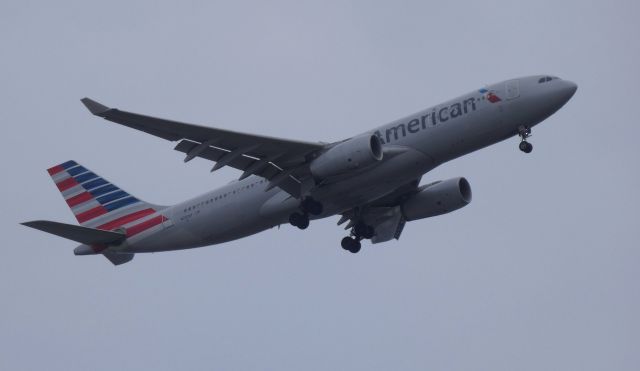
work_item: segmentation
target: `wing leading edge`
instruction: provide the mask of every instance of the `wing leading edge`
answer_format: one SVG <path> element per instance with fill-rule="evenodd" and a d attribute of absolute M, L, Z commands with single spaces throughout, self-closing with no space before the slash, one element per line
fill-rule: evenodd
<path fill-rule="evenodd" d="M 294 197 L 301 197 L 303 180 L 309 176 L 307 157 L 311 154 L 324 148 L 324 144 L 283 139 L 237 132 L 168 120 L 110 108 L 88 98 L 82 98 L 82 102 L 92 114 L 113 122 L 171 141 L 180 141 L 174 149 L 186 154 L 185 163 L 198 156 L 216 162 L 212 172 L 226 165 L 243 171 L 241 179 L 251 175 L 258 175 L 271 181 L 268 189 L 278 186 Z"/>

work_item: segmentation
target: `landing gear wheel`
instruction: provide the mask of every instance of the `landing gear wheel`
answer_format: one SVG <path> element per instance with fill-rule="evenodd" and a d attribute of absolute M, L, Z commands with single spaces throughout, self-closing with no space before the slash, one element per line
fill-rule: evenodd
<path fill-rule="evenodd" d="M 297 226 L 299 229 L 303 230 L 307 229 L 310 223 L 309 218 L 305 216 L 299 223 Z"/>
<path fill-rule="evenodd" d="M 361 249 L 361 242 L 355 239 L 351 241 L 353 241 L 353 244 L 350 250 L 349 251 L 354 254 L 359 252 Z"/>
<path fill-rule="evenodd" d="M 309 225 L 309 220 L 308 216 L 298 213 L 294 213 L 290 215 L 289 219 L 289 223 L 292 225 L 297 227 L 302 230 L 306 229 Z"/>
<path fill-rule="evenodd" d="M 522 141 L 519 145 L 519 148 L 522 152 L 527 153 L 531 153 L 533 148 L 532 144 L 526 141 Z"/>
<path fill-rule="evenodd" d="M 353 240 L 351 237 L 344 237 L 341 241 L 341 245 L 343 249 L 349 251 Z"/>
<path fill-rule="evenodd" d="M 356 253 L 360 251 L 361 247 L 361 245 L 360 241 L 351 237 L 344 237 L 341 242 L 341 244 L 342 248 L 352 253 Z"/>
<path fill-rule="evenodd" d="M 293 226 L 297 226 L 299 220 L 300 214 L 296 213 L 294 213 L 289 216 L 289 223 Z"/>

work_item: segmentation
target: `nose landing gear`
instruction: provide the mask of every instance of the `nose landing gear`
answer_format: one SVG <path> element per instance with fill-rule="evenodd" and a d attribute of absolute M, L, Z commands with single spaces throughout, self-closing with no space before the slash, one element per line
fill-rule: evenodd
<path fill-rule="evenodd" d="M 524 126 L 520 126 L 518 129 L 518 134 L 522 139 L 519 145 L 519 149 L 523 152 L 528 153 L 532 152 L 533 146 L 532 144 L 527 141 L 527 140 L 531 135 L 531 128 Z"/>

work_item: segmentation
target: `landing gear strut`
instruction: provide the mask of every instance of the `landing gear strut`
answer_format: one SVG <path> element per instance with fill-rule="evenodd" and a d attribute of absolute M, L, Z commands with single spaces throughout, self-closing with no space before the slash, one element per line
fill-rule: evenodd
<path fill-rule="evenodd" d="M 306 229 L 309 225 L 309 215 L 320 215 L 323 211 L 323 205 L 319 202 L 310 197 L 306 197 L 300 204 L 300 208 L 301 212 L 295 212 L 289 216 L 289 223 L 294 226 L 295 226 L 302 230 Z"/>
<path fill-rule="evenodd" d="M 531 136 L 531 128 L 524 126 L 520 126 L 518 129 L 518 134 L 522 139 L 519 145 L 519 149 L 523 152 L 525 153 L 529 153 L 531 152 L 533 148 L 532 144 L 527 141 L 527 138 Z"/>
<path fill-rule="evenodd" d="M 355 224 L 353 228 L 353 233 L 355 236 L 359 236 L 363 238 L 364 239 L 369 239 L 373 238 L 375 232 L 374 228 L 361 222 Z"/>
<path fill-rule="evenodd" d="M 319 202 L 310 197 L 306 197 L 302 202 L 301 204 L 301 208 L 303 211 L 312 215 L 320 215 L 323 211 L 323 207 L 322 203 Z"/>
<path fill-rule="evenodd" d="M 351 231 L 351 236 L 344 237 L 341 242 L 342 248 L 352 253 L 356 253 L 360 251 L 361 247 L 361 239 L 370 239 L 374 237 L 375 233 L 375 229 L 372 227 L 362 222 L 357 222 L 353 227 Z"/>

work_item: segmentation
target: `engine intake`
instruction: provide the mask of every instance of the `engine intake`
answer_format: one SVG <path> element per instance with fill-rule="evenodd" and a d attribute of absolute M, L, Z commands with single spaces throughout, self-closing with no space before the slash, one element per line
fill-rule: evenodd
<path fill-rule="evenodd" d="M 472 194 L 469 182 L 463 177 L 458 177 L 424 186 L 419 192 L 408 199 L 401 205 L 402 212 L 406 220 L 410 221 L 444 214 L 461 208 L 469 204 L 472 199 Z"/>
<path fill-rule="evenodd" d="M 362 135 L 350 139 L 336 145 L 311 162 L 310 166 L 310 170 L 315 179 L 325 179 L 329 177 L 340 175 L 347 172 L 366 168 L 382 160 L 383 156 L 382 144 L 379 138 L 375 135 Z"/>

